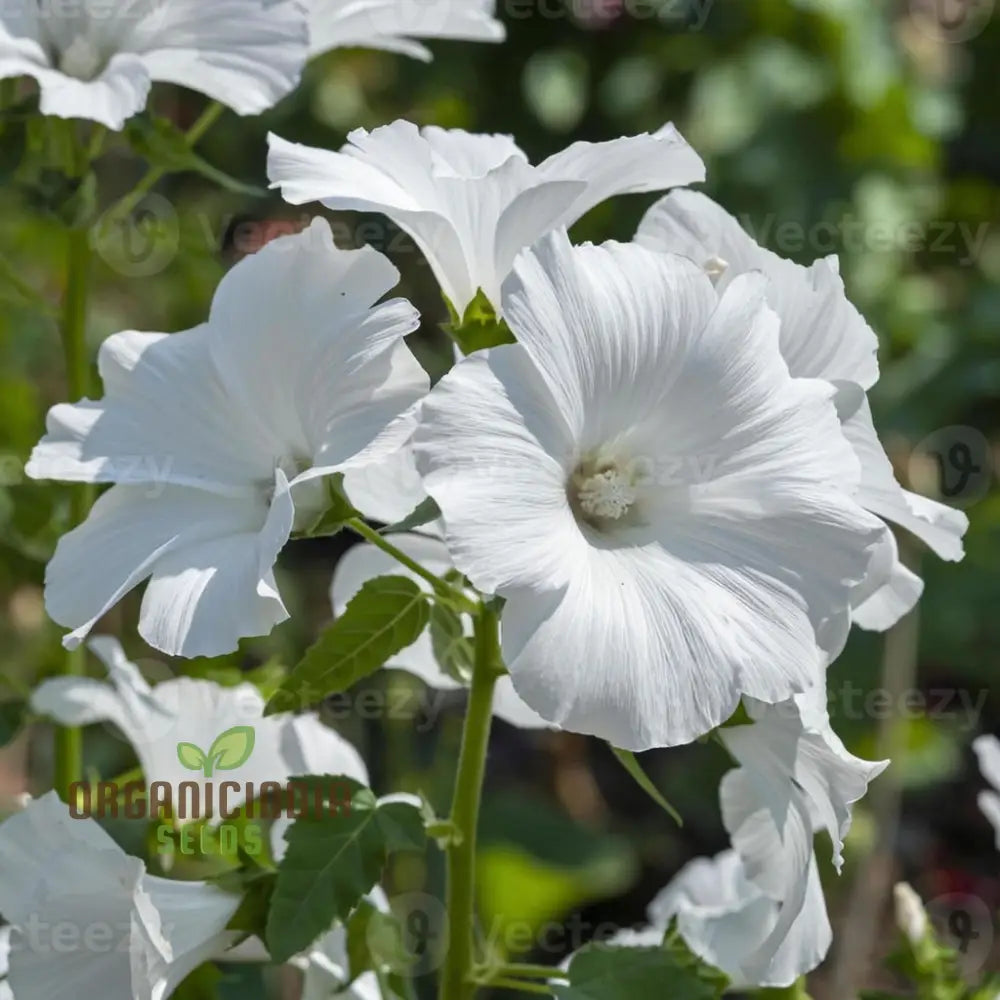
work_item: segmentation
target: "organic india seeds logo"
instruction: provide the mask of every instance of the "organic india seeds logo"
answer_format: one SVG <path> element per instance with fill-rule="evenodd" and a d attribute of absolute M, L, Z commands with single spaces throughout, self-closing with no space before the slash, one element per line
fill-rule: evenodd
<path fill-rule="evenodd" d="M 197 745 L 187 742 L 180 742 L 177 747 L 178 758 L 183 767 L 189 770 L 202 772 L 206 778 L 212 777 L 215 771 L 226 770 L 235 770 L 244 765 L 252 755 L 255 743 L 255 729 L 250 726 L 237 726 L 226 731 L 217 737 L 206 754 Z"/>
<path fill-rule="evenodd" d="M 121 785 L 115 782 L 77 783 L 70 788 L 70 812 L 73 818 L 119 818 L 157 821 L 156 836 L 159 853 L 255 855 L 263 851 L 263 832 L 257 820 L 274 820 L 284 817 L 294 820 L 344 814 L 351 809 L 352 785 L 344 777 L 302 778 L 242 782 L 224 779 L 225 773 L 237 771 L 249 762 L 257 745 L 255 727 L 241 724 L 218 734 L 206 750 L 194 742 L 182 741 L 176 744 L 177 760 L 184 769 L 196 773 L 199 777 L 180 781 L 130 781 Z"/>

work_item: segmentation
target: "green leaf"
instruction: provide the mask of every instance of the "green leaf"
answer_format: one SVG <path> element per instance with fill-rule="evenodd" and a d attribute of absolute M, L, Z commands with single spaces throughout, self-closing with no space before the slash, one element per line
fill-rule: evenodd
<path fill-rule="evenodd" d="M 228 924 L 227 929 L 238 931 L 263 938 L 266 931 L 267 919 L 276 883 L 276 873 L 268 873 L 265 875 L 256 877 L 247 884 L 245 894 L 239 907 Z"/>
<path fill-rule="evenodd" d="M 184 980 L 173 994 L 173 1000 L 218 1000 L 222 975 L 218 968 L 212 963 L 206 963 L 196 969 Z"/>
<path fill-rule="evenodd" d="M 182 742 L 177 745 L 177 750 L 178 758 L 183 767 L 189 770 L 200 772 L 205 766 L 207 759 L 202 750 L 194 744 L 187 742 Z"/>
<path fill-rule="evenodd" d="M 666 800 L 643 770 L 634 753 L 611 746 L 611 750 L 636 782 L 679 826 L 683 827 L 683 819 L 677 810 Z"/>
<path fill-rule="evenodd" d="M 381 529 L 379 533 L 385 535 L 411 531 L 437 520 L 441 515 L 441 511 L 434 498 L 428 497 L 417 506 L 409 515 L 399 522 Z"/>
<path fill-rule="evenodd" d="M 253 197 L 265 197 L 267 192 L 256 186 L 239 181 L 208 163 L 192 149 L 185 134 L 167 119 L 142 115 L 131 118 L 125 125 L 124 136 L 138 155 L 156 167 L 170 173 L 188 171 L 196 172 L 228 191 Z"/>
<path fill-rule="evenodd" d="M 255 743 L 255 731 L 253 726 L 236 726 L 219 735 L 213 743 L 208 755 L 211 768 L 215 770 L 234 770 L 242 766 L 252 754 Z M 211 775 L 206 768 L 206 777 Z"/>
<path fill-rule="evenodd" d="M 638 997 L 645 998 L 664 997 L 670 1000 L 718 1000 L 728 981 L 719 971 L 686 959 L 669 948 L 617 948 L 589 944 L 577 953 L 569 968 L 569 985 L 559 984 L 551 987 L 555 996 L 562 1000 L 634 1000 Z"/>
<path fill-rule="evenodd" d="M 467 355 L 479 350 L 517 342 L 506 323 L 497 317 L 494 308 L 484 293 L 480 288 L 475 299 L 470 303 L 460 320 L 451 303 L 447 302 L 451 319 L 445 329 L 458 345 L 462 352 Z"/>
<path fill-rule="evenodd" d="M 467 685 L 471 680 L 475 653 L 474 648 L 474 640 L 466 635 L 463 621 L 461 615 L 437 601 L 430 610 L 430 633 L 433 652 L 436 660 L 443 670 L 454 679 Z"/>
<path fill-rule="evenodd" d="M 339 475 L 327 481 L 327 507 L 309 529 L 305 532 L 306 537 L 313 538 L 328 537 L 338 534 L 349 520 L 360 515 L 344 494 L 342 487 L 343 475 Z"/>
<path fill-rule="evenodd" d="M 10 701 L 0 704 L 0 747 L 4 747 L 13 741 L 22 729 L 28 713 L 28 706 L 25 702 L 17 701 Z"/>
<path fill-rule="evenodd" d="M 361 899 L 376 884 L 391 852 L 424 849 L 423 821 L 417 808 L 401 801 L 379 804 L 370 789 L 348 779 L 338 778 L 341 788 L 346 780 L 353 790 L 349 807 L 321 817 L 312 816 L 295 821 L 286 833 L 287 851 L 279 869 L 267 924 L 266 939 L 273 961 L 280 964 L 312 943 L 337 920 L 345 921 Z M 314 789 L 328 790 L 331 778 L 291 778 Z"/>
<path fill-rule="evenodd" d="M 326 629 L 268 704 L 266 714 L 306 707 L 333 693 L 345 690 L 380 667 L 392 656 L 413 643 L 426 627 L 430 612 L 430 603 L 426 594 L 412 579 L 399 576 L 384 576 L 368 581 L 349 603 L 341 617 Z"/>

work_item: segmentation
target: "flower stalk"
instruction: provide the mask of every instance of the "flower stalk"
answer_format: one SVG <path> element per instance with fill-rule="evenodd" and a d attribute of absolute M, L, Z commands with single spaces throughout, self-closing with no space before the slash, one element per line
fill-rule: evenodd
<path fill-rule="evenodd" d="M 474 994 L 476 985 L 473 975 L 475 940 L 475 877 L 476 839 L 488 744 L 491 726 L 494 689 L 502 670 L 499 642 L 499 620 L 495 611 L 484 604 L 480 609 L 475 628 L 475 656 L 469 704 L 465 721 L 451 819 L 460 836 L 454 839 L 447 851 L 447 886 L 446 895 L 449 935 L 449 948 L 440 984 L 439 1000 L 469 1000 Z"/>

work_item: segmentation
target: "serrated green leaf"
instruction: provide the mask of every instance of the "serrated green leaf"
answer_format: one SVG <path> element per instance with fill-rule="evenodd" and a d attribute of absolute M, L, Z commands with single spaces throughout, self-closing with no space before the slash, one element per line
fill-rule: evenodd
<path fill-rule="evenodd" d="M 589 945 L 578 951 L 569 968 L 570 983 L 552 986 L 553 994 L 561 1000 L 629 1000 L 664 997 L 670 1000 L 715 1000 L 722 995 L 726 978 L 710 967 L 683 963 L 669 948 L 620 948 L 598 945 Z"/>
<path fill-rule="evenodd" d="M 475 655 L 473 638 L 466 636 L 462 617 L 455 611 L 438 602 L 434 604 L 430 611 L 429 626 L 433 653 L 438 664 L 452 678 L 462 683 L 469 683 L 471 679 Z"/>
<path fill-rule="evenodd" d="M 660 806 L 679 826 L 683 827 L 683 819 L 679 813 L 666 799 L 659 791 L 640 765 L 634 753 L 611 746 L 613 753 L 636 782 L 656 804 Z"/>
<path fill-rule="evenodd" d="M 368 581 L 349 603 L 340 618 L 327 628 L 268 704 L 266 714 L 287 710 L 290 704 L 300 708 L 348 688 L 383 665 L 389 658 L 413 643 L 426 627 L 430 612 L 430 603 L 426 594 L 412 579 L 399 576 L 384 576 Z"/>
<path fill-rule="evenodd" d="M 201 749 L 192 743 L 186 742 L 182 742 L 177 745 L 177 750 L 178 758 L 183 767 L 189 770 L 196 771 L 201 771 L 205 766 L 207 758 Z"/>
<path fill-rule="evenodd" d="M 193 150 L 185 134 L 167 119 L 140 115 L 128 120 L 124 130 L 124 136 L 138 155 L 156 167 L 168 173 L 188 171 L 196 172 L 228 191 L 253 197 L 265 197 L 267 192 L 259 187 L 239 181 L 211 165 Z"/>
<path fill-rule="evenodd" d="M 218 1000 L 222 975 L 218 968 L 212 963 L 206 963 L 197 968 L 183 980 L 173 995 L 174 1000 Z"/>
<path fill-rule="evenodd" d="M 239 907 L 228 924 L 227 929 L 242 932 L 248 935 L 263 937 L 266 932 L 267 919 L 276 883 L 276 873 L 268 873 L 251 881 L 245 887 L 245 894 Z"/>
<path fill-rule="evenodd" d="M 213 743 L 208 755 L 211 770 L 233 770 L 242 766 L 252 754 L 255 743 L 255 729 L 251 726 L 236 726 L 219 735 Z M 210 771 L 206 768 L 206 776 L 211 776 Z"/>
<path fill-rule="evenodd" d="M 408 515 L 403 520 L 383 528 L 379 533 L 385 535 L 408 532 L 437 520 L 441 515 L 440 507 L 433 498 L 427 497 Z"/>
<path fill-rule="evenodd" d="M 4 747 L 14 740 L 21 730 L 23 726 L 28 713 L 28 706 L 25 702 L 17 701 L 10 701 L 0 704 L 0 747 Z"/>
<path fill-rule="evenodd" d="M 296 820 L 286 834 L 288 848 L 279 868 L 267 923 L 266 940 L 274 962 L 282 963 L 308 946 L 337 920 L 345 921 L 364 895 L 376 884 L 391 851 L 423 849 L 424 840 L 423 823 L 418 808 L 403 802 L 379 804 L 371 791 L 355 782 L 348 782 L 352 790 L 350 807 L 331 815 Z M 291 780 L 325 790 L 330 779 L 309 777 Z"/>

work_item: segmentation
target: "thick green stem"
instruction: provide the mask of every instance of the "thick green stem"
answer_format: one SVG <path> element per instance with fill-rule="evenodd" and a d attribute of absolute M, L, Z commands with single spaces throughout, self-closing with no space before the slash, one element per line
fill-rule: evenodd
<path fill-rule="evenodd" d="M 67 241 L 67 269 L 61 333 L 69 400 L 75 402 L 88 394 L 90 383 L 90 362 L 86 342 L 86 332 L 91 263 L 91 249 L 87 229 L 69 230 Z M 59 727 L 55 736 L 54 783 L 56 790 L 64 797 L 68 797 L 70 786 L 81 779 L 83 774 L 82 731 L 77 727 Z M 94 488 L 88 484 L 73 487 L 71 518 L 74 527 L 86 519 L 94 498 Z M 85 650 L 81 647 L 66 654 L 63 670 L 65 676 L 81 676 L 85 669 Z"/>
<path fill-rule="evenodd" d="M 475 637 L 475 660 L 468 710 L 465 720 L 451 820 L 459 835 L 447 850 L 447 905 L 449 936 L 449 948 L 441 978 L 439 1000 L 469 1000 L 474 994 L 473 968 L 475 951 L 475 876 L 476 844 L 481 797 L 492 718 L 494 688 L 502 670 L 499 645 L 499 624 L 496 612 L 483 605 L 476 622 Z"/>

